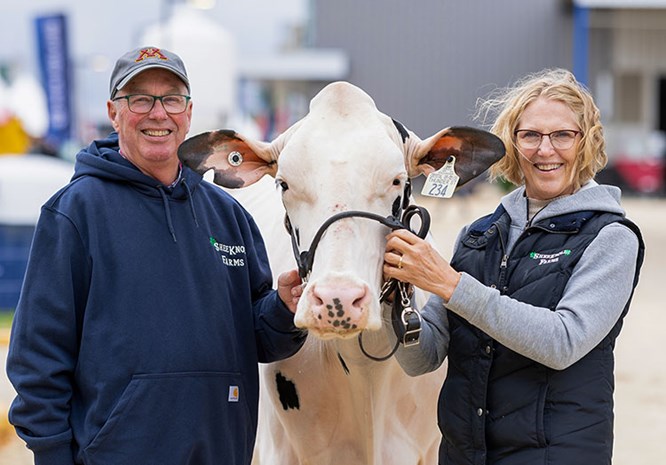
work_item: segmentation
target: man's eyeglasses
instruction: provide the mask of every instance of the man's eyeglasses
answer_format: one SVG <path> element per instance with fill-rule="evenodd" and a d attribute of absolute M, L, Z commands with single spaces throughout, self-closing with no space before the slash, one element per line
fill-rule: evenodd
<path fill-rule="evenodd" d="M 191 97 L 186 95 L 174 94 L 159 96 L 144 94 L 132 94 L 114 98 L 113 101 L 123 99 L 127 100 L 129 110 L 134 113 L 139 114 L 147 114 L 152 110 L 157 100 L 160 100 L 166 112 L 170 114 L 178 114 L 184 112 Z"/>
<path fill-rule="evenodd" d="M 578 134 L 582 134 L 582 132 L 577 130 L 560 130 L 545 134 L 532 130 L 527 130 L 521 129 L 514 132 L 516 139 L 516 144 L 521 148 L 531 150 L 536 149 L 540 146 L 544 136 L 548 136 L 552 145 L 555 149 L 564 150 L 570 149 L 573 145 Z"/>

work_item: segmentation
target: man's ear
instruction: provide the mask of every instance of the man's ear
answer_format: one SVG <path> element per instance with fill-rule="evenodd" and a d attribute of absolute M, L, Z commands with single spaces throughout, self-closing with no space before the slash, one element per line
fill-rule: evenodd
<path fill-rule="evenodd" d="M 188 102 L 188 106 L 186 111 L 187 113 L 187 127 L 186 134 L 189 133 L 191 127 L 192 115 L 193 102 L 191 100 Z"/>
<path fill-rule="evenodd" d="M 107 104 L 107 114 L 110 121 L 114 130 L 118 132 L 118 126 L 116 122 L 116 119 L 118 111 L 116 106 L 114 102 L 108 99 Z"/>

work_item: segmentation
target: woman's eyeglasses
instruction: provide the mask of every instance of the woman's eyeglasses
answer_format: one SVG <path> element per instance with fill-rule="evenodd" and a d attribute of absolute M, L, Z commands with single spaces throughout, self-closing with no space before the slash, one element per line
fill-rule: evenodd
<path fill-rule="evenodd" d="M 546 134 L 531 130 L 521 129 L 515 131 L 516 143 L 520 148 L 531 150 L 536 149 L 541 145 L 543 137 L 548 135 L 550 142 L 555 149 L 564 150 L 570 149 L 573 145 L 578 134 L 582 134 L 582 132 L 577 130 L 558 130 Z"/>

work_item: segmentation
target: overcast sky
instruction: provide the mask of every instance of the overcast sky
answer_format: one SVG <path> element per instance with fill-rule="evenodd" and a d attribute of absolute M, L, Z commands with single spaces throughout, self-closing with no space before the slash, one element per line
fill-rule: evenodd
<path fill-rule="evenodd" d="M 0 63 L 9 63 L 33 70 L 37 67 L 34 17 L 54 13 L 64 13 L 68 18 L 70 47 L 73 57 L 79 60 L 91 55 L 107 55 L 112 61 L 125 51 L 134 47 L 143 28 L 162 20 L 170 5 L 178 0 L 0 0 Z M 208 15 L 230 31 L 236 38 L 239 53 L 256 55 L 267 53 L 282 44 L 291 26 L 303 23 L 306 16 L 306 7 L 308 0 L 216 0 L 214 8 L 207 11 Z"/>
<path fill-rule="evenodd" d="M 10 79 L 24 71 L 39 79 L 35 17 L 63 13 L 67 18 L 69 47 L 72 66 L 75 111 L 78 122 L 106 123 L 106 102 L 109 77 L 114 61 L 126 51 L 142 45 L 166 46 L 162 43 L 143 44 L 141 37 L 146 29 L 164 22 L 174 10 L 173 5 L 186 0 L 0 0 L 0 66 L 10 71 Z M 275 52 L 289 39 L 291 30 L 296 26 L 301 26 L 306 22 L 308 0 L 206 0 L 214 3 L 214 7 L 204 12 L 206 17 L 228 31 L 234 39 L 236 57 L 262 56 Z M 213 71 L 220 66 L 226 51 L 220 50 L 215 61 L 211 61 L 209 68 Z"/>

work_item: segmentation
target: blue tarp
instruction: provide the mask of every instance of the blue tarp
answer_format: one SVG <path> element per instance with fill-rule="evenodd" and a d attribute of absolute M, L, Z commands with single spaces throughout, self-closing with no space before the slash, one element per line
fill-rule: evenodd
<path fill-rule="evenodd" d="M 34 226 L 26 225 L 12 225 L 0 224 L 0 311 L 12 310 L 16 307 L 25 271 L 31 243 L 34 232 Z"/>

